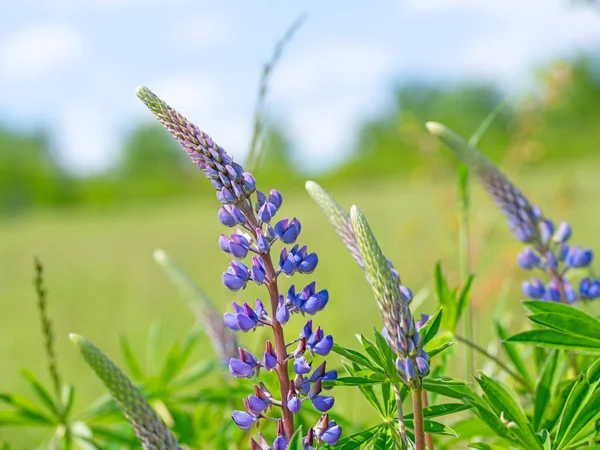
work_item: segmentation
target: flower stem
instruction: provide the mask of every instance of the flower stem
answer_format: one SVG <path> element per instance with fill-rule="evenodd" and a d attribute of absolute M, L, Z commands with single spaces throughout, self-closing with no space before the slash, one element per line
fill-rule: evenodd
<path fill-rule="evenodd" d="M 405 445 L 407 442 L 403 411 L 401 394 L 400 389 L 398 383 L 393 384 L 396 400 L 398 417 L 399 431 L 402 440 Z"/>
<path fill-rule="evenodd" d="M 505 371 L 527 390 L 530 394 L 534 394 L 535 392 L 531 386 L 527 383 L 525 379 L 515 372 L 497 357 L 491 354 L 484 348 L 462 336 L 455 334 L 455 338 L 459 341 L 465 344 L 471 348 L 493 361 L 501 368 Z"/>
<path fill-rule="evenodd" d="M 283 328 L 276 318 L 276 311 L 278 306 L 279 294 L 276 271 L 275 271 L 270 253 L 260 255 L 264 264 L 266 276 L 265 285 L 266 283 L 270 298 L 272 323 L 271 327 L 273 334 L 277 359 L 276 371 L 279 383 L 281 400 L 282 419 L 287 442 L 289 442 L 295 431 L 293 414 L 287 406 L 287 397 L 290 386 L 290 381 L 287 360 L 287 353 Z M 242 210 L 248 221 L 252 233 L 256 238 L 256 230 L 259 226 L 253 211 L 251 205 L 240 205 L 240 209 Z"/>
<path fill-rule="evenodd" d="M 416 450 L 425 450 L 426 448 L 425 444 L 424 429 L 423 407 L 422 400 L 422 388 L 412 389 L 413 412 L 414 420 L 414 424 L 415 444 Z"/>
<path fill-rule="evenodd" d="M 433 438 L 432 434 L 428 433 L 425 434 L 425 439 L 428 450 L 434 450 L 433 439 Z M 422 393 L 422 404 L 423 408 L 427 408 L 428 406 L 428 398 L 427 393 L 423 388 Z"/>

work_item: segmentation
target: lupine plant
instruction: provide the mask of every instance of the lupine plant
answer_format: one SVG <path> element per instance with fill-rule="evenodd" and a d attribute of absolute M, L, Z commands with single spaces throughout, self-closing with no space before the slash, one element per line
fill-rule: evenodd
<path fill-rule="evenodd" d="M 322 382 L 338 378 L 335 370 L 327 371 L 325 362 L 317 366 L 305 356 L 327 356 L 333 347 L 333 337 L 325 333 L 309 319 L 294 339 L 286 340 L 284 328 L 293 313 L 312 316 L 324 309 L 330 299 L 326 289 L 318 290 L 314 282 L 309 283 L 298 293 L 292 284 L 285 297 L 280 292 L 278 277 L 313 273 L 318 264 L 318 256 L 296 242 L 301 231 L 301 223 L 295 218 L 284 218 L 275 223 L 274 218 L 283 204 L 283 196 L 273 188 L 267 195 L 257 190 L 255 178 L 247 172 L 208 136 L 146 88 L 138 88 L 138 96 L 179 142 L 193 161 L 210 180 L 222 205 L 218 212 L 218 219 L 224 226 L 237 229 L 235 233 L 219 236 L 219 247 L 234 258 L 222 277 L 223 284 L 232 291 L 240 291 L 251 281 L 266 288 L 268 296 L 267 309 L 260 298 L 256 299 L 254 309 L 246 301 L 241 305 L 232 302 L 233 312 L 224 314 L 224 323 L 235 332 L 247 332 L 263 326 L 271 328 L 273 340 L 266 340 L 263 358 L 258 358 L 246 349 L 239 347 L 239 358 L 230 358 L 229 365 L 230 373 L 236 378 L 251 378 L 259 374 L 261 370 L 276 371 L 279 385 L 279 397 L 274 397 L 262 381 L 254 385 L 254 392 L 243 401 L 244 410 L 233 411 L 232 418 L 243 431 L 249 429 L 261 420 L 277 420 L 278 434 L 272 445 L 277 449 L 285 449 L 295 432 L 294 417 L 304 403 L 310 402 L 314 408 L 323 413 L 320 420 L 307 433 L 306 442 L 317 447 L 319 443 L 336 444 L 341 434 L 341 427 L 326 414 L 334 405 L 334 397 L 324 394 Z M 284 247 L 279 251 L 277 268 L 273 260 L 274 246 L 278 241 L 293 248 Z M 263 436 L 258 435 L 257 440 L 251 437 L 252 447 L 265 447 Z M 249 266 L 240 261 L 253 254 Z M 281 411 L 279 415 L 274 415 L 274 408 Z M 290 365 L 295 376 L 290 375 Z"/>

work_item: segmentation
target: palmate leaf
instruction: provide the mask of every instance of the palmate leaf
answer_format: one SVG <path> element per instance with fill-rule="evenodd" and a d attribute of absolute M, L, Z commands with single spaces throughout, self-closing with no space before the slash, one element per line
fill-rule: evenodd
<path fill-rule="evenodd" d="M 529 387 L 533 386 L 533 381 L 521 354 L 515 346 L 517 345 L 506 342 L 509 336 L 508 331 L 503 327 L 499 321 L 495 321 L 495 325 L 496 333 L 500 339 L 502 347 L 517 371 Z"/>
<path fill-rule="evenodd" d="M 535 394 L 534 412 L 532 425 L 535 430 L 539 430 L 543 419 L 551 400 L 553 390 L 559 371 L 560 366 L 558 362 L 559 356 L 559 352 L 555 349 L 550 355 L 542 369 L 542 371 L 536 387 Z"/>
<path fill-rule="evenodd" d="M 383 426 L 380 424 L 368 429 L 341 439 L 336 446 L 337 449 L 344 450 L 350 450 L 359 449 L 364 447 L 374 440 L 380 431 Z"/>
<path fill-rule="evenodd" d="M 113 362 L 88 340 L 79 335 L 71 334 L 70 339 L 78 348 L 86 361 L 106 386 L 146 450 L 183 450 L 178 445 L 176 438 L 144 398 L 140 392 Z"/>
<path fill-rule="evenodd" d="M 486 400 L 499 417 L 501 413 L 505 420 L 517 424 L 512 429 L 512 431 L 526 448 L 542 450 L 542 446 L 529 421 L 522 409 L 515 399 L 504 387 L 494 380 L 488 377 L 484 374 L 480 372 L 480 376 L 476 380 L 486 395 Z"/>

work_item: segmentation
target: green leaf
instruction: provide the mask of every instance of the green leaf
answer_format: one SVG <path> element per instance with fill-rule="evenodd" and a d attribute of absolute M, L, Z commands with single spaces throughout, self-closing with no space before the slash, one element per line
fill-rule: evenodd
<path fill-rule="evenodd" d="M 389 383 L 390 379 L 377 377 L 374 379 L 368 377 L 352 376 L 350 377 L 341 377 L 335 380 L 326 381 L 322 382 L 323 386 L 352 386 L 371 385 L 375 385 L 385 383 Z"/>
<path fill-rule="evenodd" d="M 427 420 L 423 420 L 424 432 L 431 434 L 446 435 L 450 436 L 457 437 L 456 432 L 451 428 L 445 425 L 435 421 Z M 413 419 L 405 419 L 405 426 L 409 429 L 414 430 L 414 426 Z"/>
<path fill-rule="evenodd" d="M 465 398 L 473 398 L 474 396 L 473 392 L 467 387 L 467 383 L 463 381 L 449 378 L 432 378 L 428 377 L 423 380 L 423 388 L 427 391 L 458 400 L 464 401 Z"/>
<path fill-rule="evenodd" d="M 37 379 L 33 373 L 29 371 L 24 369 L 22 371 L 22 375 L 31 386 L 33 390 L 36 395 L 40 400 L 45 407 L 58 419 L 60 418 L 60 413 L 55 401 L 49 393 Z"/>
<path fill-rule="evenodd" d="M 455 346 L 455 342 L 446 342 L 438 346 L 433 349 L 427 351 L 427 352 L 431 359 L 432 357 L 442 352 L 448 348 L 453 346 L 454 344 Z"/>
<path fill-rule="evenodd" d="M 566 332 L 572 335 L 581 336 L 598 341 L 598 345 L 600 345 L 600 327 L 593 327 L 589 325 L 588 321 L 584 320 L 572 315 L 552 313 L 543 312 L 545 313 L 537 313 L 529 316 L 529 319 L 535 323 L 542 325 L 546 327 Z"/>
<path fill-rule="evenodd" d="M 513 431 L 507 427 L 493 411 L 491 411 L 487 405 L 483 404 L 481 400 L 475 397 L 465 399 L 466 403 L 470 405 L 479 418 L 498 436 L 508 440 L 514 443 L 517 438 Z"/>
<path fill-rule="evenodd" d="M 531 330 L 519 333 L 508 338 L 506 342 L 530 344 L 544 347 L 571 350 L 575 350 L 596 352 L 600 352 L 600 342 L 595 340 L 589 339 L 555 330 L 544 329 L 538 330 Z"/>
<path fill-rule="evenodd" d="M 542 369 L 536 388 L 533 421 L 532 425 L 535 430 L 539 430 L 543 418 L 551 399 L 554 384 L 558 375 L 558 362 L 559 352 L 555 349 L 550 355 Z"/>
<path fill-rule="evenodd" d="M 133 379 L 137 381 L 143 381 L 145 378 L 143 371 L 131 347 L 128 339 L 126 335 L 122 334 L 119 339 L 120 347 L 127 366 L 131 374 Z"/>
<path fill-rule="evenodd" d="M 509 421 L 515 422 L 517 426 L 513 430 L 516 435 L 518 435 L 522 442 L 532 449 L 543 449 L 525 414 L 513 396 L 499 383 L 480 372 L 480 376 L 476 379 L 482 389 L 487 396 L 487 400 L 498 415 L 504 412 L 504 418 Z"/>
<path fill-rule="evenodd" d="M 379 367 L 384 370 L 386 370 L 386 364 L 385 359 L 375 344 L 366 338 L 362 334 L 357 336 L 359 341 L 365 350 L 366 352 L 375 363 Z"/>
<path fill-rule="evenodd" d="M 23 395 L 16 394 L 0 393 L 0 401 L 7 404 L 16 409 L 21 416 L 36 423 L 53 424 L 56 422 L 33 402 Z"/>
<path fill-rule="evenodd" d="M 376 367 L 370 359 L 359 352 L 348 348 L 343 347 L 335 343 L 334 342 L 333 352 L 342 356 L 350 361 L 354 362 L 362 367 L 368 368 L 373 370 L 377 370 Z"/>
<path fill-rule="evenodd" d="M 470 275 L 461 290 L 458 297 L 457 304 L 455 322 L 457 325 L 465 309 L 468 305 L 470 297 L 470 292 L 474 279 L 474 275 Z"/>
<path fill-rule="evenodd" d="M 470 409 L 470 405 L 463 403 L 448 403 L 442 404 L 429 406 L 423 409 L 423 416 L 426 418 L 431 418 L 443 416 L 456 413 L 462 411 Z M 405 415 L 406 419 L 413 419 L 413 414 L 412 413 Z"/>
<path fill-rule="evenodd" d="M 440 326 L 442 322 L 442 308 L 439 308 L 435 313 L 423 326 L 419 331 L 419 333 L 423 340 L 423 345 L 425 345 L 431 341 L 436 335 L 439 330 Z"/>
<path fill-rule="evenodd" d="M 335 448 L 342 450 L 351 450 L 358 449 L 364 446 L 374 439 L 378 432 L 379 432 L 383 425 L 380 424 L 366 430 L 360 432 L 341 439 L 337 444 Z"/>
<path fill-rule="evenodd" d="M 567 400 L 571 391 L 577 380 L 568 380 L 562 382 L 557 385 L 555 394 L 551 398 L 551 402 L 546 412 L 543 416 L 543 421 L 540 428 L 551 430 L 554 430 L 556 424 L 560 418 Z"/>
<path fill-rule="evenodd" d="M 592 316 L 578 309 L 571 306 L 560 303 L 543 301 L 526 301 L 522 303 L 527 309 L 533 313 L 542 313 L 544 312 L 568 315 L 586 322 L 591 327 L 596 329 L 600 326 L 600 322 Z"/>
<path fill-rule="evenodd" d="M 299 426 L 294 433 L 288 445 L 287 449 L 290 450 L 304 450 L 302 426 Z"/>
<path fill-rule="evenodd" d="M 399 379 L 395 365 L 396 356 L 381 333 L 374 328 L 375 341 L 380 354 L 381 353 L 384 364 L 384 368 L 386 372 L 390 378 L 399 380 Z"/>
<path fill-rule="evenodd" d="M 67 419 L 71 411 L 74 401 L 74 390 L 73 386 L 67 385 L 63 386 L 61 394 L 61 417 Z"/>
<path fill-rule="evenodd" d="M 568 448 L 579 442 L 586 427 L 594 427 L 595 422 L 600 419 L 600 390 L 596 390 L 587 400 L 584 405 L 579 411 L 577 415 L 570 425 L 559 448 Z"/>
<path fill-rule="evenodd" d="M 495 324 L 497 334 L 500 339 L 503 348 L 513 365 L 521 376 L 524 379 L 528 386 L 533 387 L 533 380 L 532 380 L 526 365 L 520 353 L 516 348 L 514 344 L 510 344 L 504 341 L 509 337 L 507 330 L 502 326 L 500 322 L 496 321 Z"/>
<path fill-rule="evenodd" d="M 188 361 L 192 351 L 198 341 L 200 334 L 200 330 L 196 328 L 191 331 L 188 335 L 182 346 L 177 342 L 174 343 L 167 355 L 161 372 L 160 379 L 163 386 L 168 385 L 180 372 Z"/>
<path fill-rule="evenodd" d="M 590 386 L 582 373 L 577 379 L 576 383 L 572 387 L 561 415 L 555 440 L 557 449 L 564 448 L 568 442 L 568 433 L 572 426 L 578 412 L 582 407 L 589 392 Z"/>

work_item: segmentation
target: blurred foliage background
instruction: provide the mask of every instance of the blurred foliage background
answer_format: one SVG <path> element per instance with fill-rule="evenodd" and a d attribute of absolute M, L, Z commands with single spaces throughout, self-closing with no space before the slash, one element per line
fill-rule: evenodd
<path fill-rule="evenodd" d="M 25 133 L 0 124 L 0 334 L 0 390 L 23 391 L 20 367 L 42 372 L 44 362 L 32 283 L 34 254 L 45 262 L 50 308 L 58 338 L 58 351 L 66 377 L 87 388 L 78 392 L 77 406 L 81 407 L 104 391 L 65 338 L 68 332 L 84 333 L 118 361 L 118 335 L 127 332 L 136 351 L 143 355 L 146 336 L 153 323 L 160 322 L 165 344 L 183 336 L 195 320 L 151 258 L 153 250 L 163 248 L 186 269 L 224 311 L 232 300 L 248 299 L 259 292 L 253 287 L 233 296 L 219 284 L 228 259 L 218 249 L 217 236 L 223 231 L 215 216 L 218 208 L 211 187 L 161 126 L 144 123 L 132 128 L 123 140 L 117 162 L 104 172 L 88 176 L 72 174 L 61 167 L 43 129 Z M 357 203 L 372 222 L 379 239 L 408 286 L 431 291 L 434 262 L 440 259 L 452 277 L 458 278 L 455 160 L 425 131 L 426 120 L 441 121 L 468 138 L 490 111 L 504 101 L 504 107 L 482 140 L 479 148 L 500 166 L 554 220 L 568 219 L 575 226 L 575 241 L 598 248 L 600 215 L 595 211 L 600 184 L 597 173 L 600 168 L 600 66 L 597 54 L 585 54 L 538 69 L 536 90 L 518 98 L 506 99 L 502 91 L 494 85 L 407 83 L 390 91 L 393 105 L 355 130 L 351 154 L 326 173 L 320 172 L 315 179 L 347 207 Z M 303 241 L 320 254 L 321 268 L 316 274 L 317 284 L 330 290 L 332 302 L 323 315 L 325 329 L 346 345 L 351 345 L 354 333 L 368 333 L 379 320 L 374 301 L 360 272 L 304 190 L 304 180 L 315 175 L 298 171 L 296 162 L 302 155 L 294 154 L 282 120 L 272 120 L 266 131 L 263 161 L 255 172 L 260 190 L 276 187 L 285 195 L 283 215 L 299 217 L 303 225 Z M 489 321 L 502 290 L 512 281 L 512 294 L 504 319 L 516 330 L 524 320 L 519 304 L 520 273 L 513 280 L 512 269 L 520 245 L 512 240 L 499 214 L 478 188 L 473 190 L 471 259 L 478 277 L 473 291 L 476 336 L 484 343 L 490 332 Z M 339 401 L 352 417 L 361 415 L 359 401 L 339 393 Z M 212 350 L 205 339 L 194 357 L 200 359 Z M 0 431 L 0 438 L 15 436 L 12 431 Z M 33 437 L 20 437 L 26 444 Z"/>

